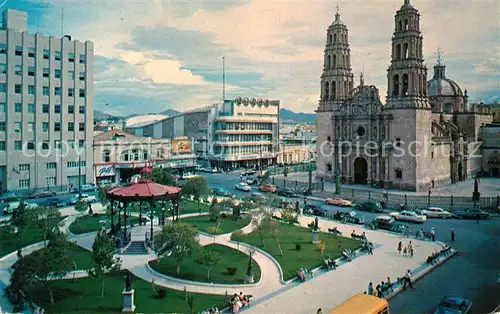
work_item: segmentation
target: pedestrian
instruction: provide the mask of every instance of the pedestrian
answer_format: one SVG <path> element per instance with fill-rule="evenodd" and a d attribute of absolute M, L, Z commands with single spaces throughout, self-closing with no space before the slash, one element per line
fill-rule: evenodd
<path fill-rule="evenodd" d="M 433 226 L 431 229 L 431 240 L 434 241 L 435 241 L 435 230 Z"/>
<path fill-rule="evenodd" d="M 455 240 L 455 230 L 453 227 L 451 230 L 451 242 L 454 242 Z"/>
<path fill-rule="evenodd" d="M 479 224 L 480 216 L 478 213 L 476 216 L 477 224 Z"/>
<path fill-rule="evenodd" d="M 408 286 L 413 289 L 413 287 L 411 279 L 411 272 L 408 268 L 406 275 L 405 273 L 404 280 L 405 280 L 403 286 L 403 290 L 405 290 L 407 286 Z"/>
<path fill-rule="evenodd" d="M 403 256 L 407 257 L 405 256 L 407 256 L 407 251 L 408 253 L 407 248 L 407 246 L 405 246 L 403 250 Z"/>
<path fill-rule="evenodd" d="M 399 255 L 401 254 L 402 248 L 402 243 L 401 240 L 398 244 L 397 250 Z"/>
<path fill-rule="evenodd" d="M 307 200 L 304 196 L 304 208 L 307 204 Z"/>
<path fill-rule="evenodd" d="M 408 252 L 411 258 L 412 256 L 413 258 L 414 253 L 413 248 L 411 240 L 408 245 Z"/>
<path fill-rule="evenodd" d="M 367 289 L 368 295 L 373 295 L 373 293 L 374 291 L 372 282 L 370 282 L 368 286 L 368 291 Z"/>
<path fill-rule="evenodd" d="M 92 207 L 90 201 L 88 204 L 89 210 L 88 211 L 88 215 L 93 215 L 93 212 Z"/>

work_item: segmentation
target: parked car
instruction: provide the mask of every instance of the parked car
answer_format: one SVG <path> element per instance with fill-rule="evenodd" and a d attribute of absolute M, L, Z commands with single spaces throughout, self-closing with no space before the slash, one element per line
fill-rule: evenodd
<path fill-rule="evenodd" d="M 365 222 L 365 221 L 364 217 L 360 215 L 353 211 L 352 211 L 345 213 L 342 218 L 342 222 L 347 223 L 360 224 L 364 224 Z"/>
<path fill-rule="evenodd" d="M 54 206 L 59 208 L 67 206 L 68 202 L 62 199 L 58 198 L 51 198 L 50 200 L 49 198 L 48 205 L 50 206 Z"/>
<path fill-rule="evenodd" d="M 252 176 L 248 176 L 245 181 L 248 185 L 253 185 L 258 183 L 258 181 L 256 177 Z"/>
<path fill-rule="evenodd" d="M 293 206 L 292 202 L 291 202 L 284 198 L 276 197 L 278 198 L 273 199 L 271 205 L 274 207 L 281 208 L 283 209 L 288 207 L 289 206 Z"/>
<path fill-rule="evenodd" d="M 218 196 L 229 197 L 234 197 L 234 195 L 225 189 L 223 188 L 214 188 L 213 191 L 214 194 Z"/>
<path fill-rule="evenodd" d="M 247 184 L 243 182 L 241 182 L 237 184 L 233 187 L 238 190 L 247 192 L 251 191 L 252 187 Z"/>
<path fill-rule="evenodd" d="M 371 226 L 376 229 L 380 229 L 389 231 L 400 232 L 407 227 L 406 225 L 397 223 L 395 219 L 392 217 L 388 215 L 380 215 L 375 218 L 371 223 L 370 221 L 370 226 Z"/>
<path fill-rule="evenodd" d="M 441 208 L 437 207 L 428 207 L 420 210 L 421 214 L 426 216 L 429 218 L 451 218 L 452 216 L 452 214 L 450 212 L 446 211 Z"/>
<path fill-rule="evenodd" d="M 16 192 L 6 192 L 0 196 L 0 202 L 8 202 L 17 201 L 22 198 L 22 197 L 23 196 Z"/>
<path fill-rule="evenodd" d="M 19 206 L 22 203 L 18 201 L 16 202 L 4 203 L 4 205 L 2 211 L 3 215 L 9 215 L 13 213 Z M 25 201 L 24 200 L 24 205 L 27 207 L 31 205 Z"/>
<path fill-rule="evenodd" d="M 251 169 L 250 169 L 243 171 L 242 174 L 245 175 L 251 175 L 255 174 L 255 170 Z"/>
<path fill-rule="evenodd" d="M 293 189 L 289 188 L 280 187 L 278 188 L 277 189 L 277 194 L 281 196 L 292 197 L 296 197 L 297 195 Z"/>
<path fill-rule="evenodd" d="M 88 192 L 97 191 L 98 189 L 98 187 L 94 185 L 90 184 L 83 184 L 81 187 L 82 192 Z"/>
<path fill-rule="evenodd" d="M 337 197 L 333 198 L 327 198 L 325 201 L 326 204 L 331 205 L 343 207 L 350 207 L 352 206 L 352 202 L 349 200 L 345 199 L 341 197 Z"/>
<path fill-rule="evenodd" d="M 76 196 L 71 198 L 67 203 L 67 204 L 72 205 L 74 205 L 79 202 L 92 203 L 96 202 L 97 200 L 95 196 L 90 196 L 87 194 L 81 194 L 80 196 Z"/>
<path fill-rule="evenodd" d="M 255 191 L 251 193 L 251 196 L 256 198 L 259 199 L 266 199 L 266 197 L 263 193 L 256 191 Z"/>
<path fill-rule="evenodd" d="M 461 297 L 447 296 L 441 300 L 434 314 L 465 314 L 469 313 L 472 305 L 472 301 Z"/>
<path fill-rule="evenodd" d="M 321 205 L 317 204 L 309 204 L 304 207 L 303 212 L 310 215 L 321 216 L 326 216 L 328 212 L 327 210 L 322 208 Z"/>
<path fill-rule="evenodd" d="M 420 223 L 424 223 L 426 220 L 426 216 L 424 215 L 419 215 L 416 213 L 412 211 L 404 211 L 400 212 L 394 212 L 390 214 L 390 216 L 395 218 L 396 220 Z"/>
<path fill-rule="evenodd" d="M 268 192 L 275 193 L 277 190 L 276 186 L 275 186 L 271 184 L 266 184 L 261 186 L 260 185 L 259 190 L 263 192 Z"/>
<path fill-rule="evenodd" d="M 355 209 L 360 210 L 361 210 L 378 213 L 376 212 L 384 212 L 384 211 L 380 203 L 376 201 L 367 201 L 360 204 L 356 204 Z"/>
<path fill-rule="evenodd" d="M 458 210 L 453 213 L 455 217 L 459 218 L 460 219 L 476 219 L 478 218 L 482 220 L 486 220 L 491 218 L 490 214 L 484 211 L 477 209 L 470 209 L 466 210 Z"/>
<path fill-rule="evenodd" d="M 57 194 L 53 191 L 50 191 L 46 189 L 42 190 L 40 190 L 33 193 L 26 198 L 40 198 L 52 196 L 56 195 Z"/>

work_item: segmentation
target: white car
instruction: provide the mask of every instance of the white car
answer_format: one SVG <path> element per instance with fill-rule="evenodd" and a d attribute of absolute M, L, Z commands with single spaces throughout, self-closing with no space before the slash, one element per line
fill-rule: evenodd
<path fill-rule="evenodd" d="M 241 182 L 237 184 L 236 183 L 235 187 L 238 191 L 239 190 L 247 192 L 251 191 L 252 187 L 247 184 L 243 182 Z"/>
<path fill-rule="evenodd" d="M 81 202 L 92 203 L 96 202 L 97 200 L 95 196 L 90 196 L 86 194 L 81 194 L 81 197 L 79 198 Z"/>
<path fill-rule="evenodd" d="M 441 208 L 437 207 L 429 207 L 424 209 L 423 210 L 422 208 L 421 213 L 429 218 L 451 218 L 452 216 L 452 214 L 450 212 L 446 211 Z"/>
<path fill-rule="evenodd" d="M 390 216 L 397 220 L 402 221 L 407 221 L 411 222 L 424 223 L 426 220 L 426 216 L 422 215 L 418 215 L 418 214 L 412 211 L 402 211 L 400 212 L 394 212 L 390 214 Z"/>

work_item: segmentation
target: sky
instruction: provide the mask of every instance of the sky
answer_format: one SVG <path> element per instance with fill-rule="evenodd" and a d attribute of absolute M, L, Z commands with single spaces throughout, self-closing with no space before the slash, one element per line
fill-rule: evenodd
<path fill-rule="evenodd" d="M 225 57 L 226 100 L 238 96 L 281 100 L 282 107 L 299 112 L 314 112 L 318 105 L 327 28 L 333 21 L 338 4 L 342 21 L 348 26 L 352 68 L 357 86 L 360 73 L 364 72 L 365 84 L 378 86 L 383 103 L 385 98 L 395 12 L 402 6 L 403 0 L 296 1 L 292 0 L 234 0 L 230 1 L 210 0 L 203 1 L 175 0 L 1 0 L 2 9 L 11 8 L 28 12 L 28 24 L 30 33 L 41 32 L 45 35 L 59 36 L 63 33 L 81 41 L 94 41 L 95 108 L 112 114 L 153 113 L 169 109 L 181 111 L 206 105 L 222 100 L 222 57 Z M 428 69 L 428 80 L 432 76 L 439 46 L 448 77 L 456 81 L 463 89 L 467 88 L 470 102 L 500 100 L 500 3 L 495 0 L 431 0 L 423 1 L 411 0 L 412 5 L 420 11 L 422 32 L 424 37 L 424 56 Z"/>

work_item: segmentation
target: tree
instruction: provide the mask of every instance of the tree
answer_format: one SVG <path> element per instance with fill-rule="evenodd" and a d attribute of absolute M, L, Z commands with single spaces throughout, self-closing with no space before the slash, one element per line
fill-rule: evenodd
<path fill-rule="evenodd" d="M 180 270 L 182 259 L 187 256 L 191 256 L 192 254 L 196 253 L 200 246 L 198 238 L 197 238 L 199 231 L 190 225 L 182 223 L 170 223 L 165 226 L 161 232 L 155 235 L 154 240 L 154 252 L 160 257 L 167 255 L 171 256 L 176 259 L 177 265 L 177 275 L 180 275 Z"/>
<path fill-rule="evenodd" d="M 203 198 L 209 194 L 209 191 L 207 181 L 205 177 L 197 176 L 199 177 L 194 177 L 189 179 L 183 187 L 181 192 L 185 195 L 192 196 L 195 201 L 197 201 L 198 210 L 201 214 L 200 206 L 200 202 Z"/>
<path fill-rule="evenodd" d="M 174 177 L 171 171 L 171 169 L 167 168 L 153 168 L 150 176 L 152 180 L 156 183 L 163 185 L 167 185 L 172 186 L 174 185 Z"/>
<path fill-rule="evenodd" d="M 263 184 L 267 184 L 269 181 L 271 177 L 271 175 L 270 171 L 266 171 L 261 178 L 261 183 Z"/>
<path fill-rule="evenodd" d="M 200 256 L 196 259 L 196 263 L 203 266 L 207 268 L 207 281 L 211 280 L 210 279 L 210 275 L 211 269 L 217 265 L 220 262 L 221 258 L 220 254 L 216 252 L 209 250 L 204 250 Z"/>
<path fill-rule="evenodd" d="M 13 211 L 11 219 L 12 224 L 17 227 L 22 228 L 27 226 L 34 220 L 33 217 L 33 211 L 30 210 L 26 205 L 25 200 L 21 199 L 17 208 Z"/>
<path fill-rule="evenodd" d="M 281 213 L 281 218 L 282 220 L 290 225 L 290 229 L 291 229 L 293 225 L 298 223 L 298 216 L 296 212 L 292 209 L 288 207 L 284 209 L 283 209 Z"/>
<path fill-rule="evenodd" d="M 271 220 L 270 223 L 271 235 L 275 240 L 280 253 L 280 257 L 284 255 L 283 251 L 281 247 L 280 239 L 281 233 L 280 227 L 280 223 L 276 221 Z"/>
<path fill-rule="evenodd" d="M 109 204 L 109 200 L 107 198 L 106 193 L 111 189 L 108 187 L 102 187 L 101 189 L 100 187 L 98 194 L 98 198 L 101 203 L 103 207 L 105 207 Z"/>
<path fill-rule="evenodd" d="M 80 212 L 84 211 L 88 209 L 88 206 L 87 202 L 80 200 L 75 204 L 75 210 L 79 212 Z"/>
<path fill-rule="evenodd" d="M 105 275 L 110 272 L 118 271 L 121 266 L 121 259 L 114 256 L 115 251 L 116 247 L 114 239 L 110 236 L 103 230 L 99 230 L 94 240 L 92 247 L 92 256 L 93 268 L 89 270 L 89 275 L 99 278 L 101 282 L 101 297 L 105 296 L 104 295 L 104 289 Z"/>
<path fill-rule="evenodd" d="M 56 228 L 59 222 L 59 218 L 61 217 L 61 213 L 58 209 L 54 207 L 42 206 L 37 206 L 34 210 L 35 216 L 39 224 L 42 228 L 44 232 L 44 241 L 48 239 L 51 235 L 58 234 Z"/>
<path fill-rule="evenodd" d="M 64 237 L 60 236 L 50 242 L 47 247 L 36 251 L 20 259 L 14 266 L 14 273 L 11 278 L 11 282 L 10 286 L 20 288 L 32 288 L 39 284 L 43 285 L 47 290 L 49 297 L 51 303 L 55 303 L 51 286 L 51 282 L 56 279 L 60 279 L 66 275 L 67 271 L 71 266 L 71 262 L 67 256 L 68 242 Z"/>
<path fill-rule="evenodd" d="M 264 239 L 265 234 L 269 229 L 269 228 L 271 221 L 271 216 L 267 211 L 263 210 L 261 210 L 259 215 L 252 220 L 252 222 L 253 230 L 257 232 L 259 236 L 261 243 L 261 245 L 264 249 L 265 246 Z"/>
<path fill-rule="evenodd" d="M 217 200 L 218 199 L 214 197 L 212 200 L 212 202 L 209 211 L 209 220 L 213 222 L 213 221 L 217 221 L 219 219 L 221 208 Z"/>

